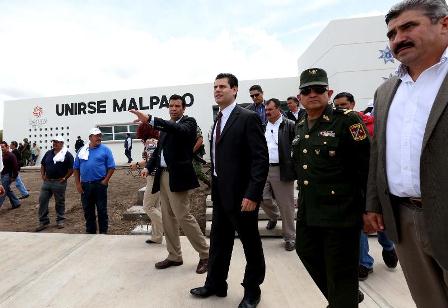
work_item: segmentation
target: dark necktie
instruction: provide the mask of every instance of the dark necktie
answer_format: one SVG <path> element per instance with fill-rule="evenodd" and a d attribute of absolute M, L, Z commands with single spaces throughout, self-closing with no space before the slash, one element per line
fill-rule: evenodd
<path fill-rule="evenodd" d="M 216 145 L 219 141 L 221 136 L 221 120 L 223 115 L 221 111 L 218 114 L 217 118 L 216 129 L 215 146 L 215 151 L 216 149 Z"/>
<path fill-rule="evenodd" d="M 217 154 L 216 156 L 217 150 L 217 143 L 219 142 L 221 135 L 221 126 L 222 112 L 220 111 L 217 116 L 217 120 L 215 128 L 216 132 L 215 139 L 215 149 L 214 147 L 215 155 L 214 167 L 215 171 L 217 167 L 217 161 L 216 163 Z"/>

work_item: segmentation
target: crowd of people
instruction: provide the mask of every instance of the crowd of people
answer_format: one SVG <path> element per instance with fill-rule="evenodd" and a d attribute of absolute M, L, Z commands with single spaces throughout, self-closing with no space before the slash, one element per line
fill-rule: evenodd
<path fill-rule="evenodd" d="M 266 228 L 273 229 L 281 216 L 284 250 L 296 252 L 309 274 L 332 308 L 356 308 L 365 296 L 359 289 L 359 280 L 365 280 L 373 271 L 373 259 L 369 254 L 367 234 L 377 233 L 385 266 L 395 269 L 399 261 L 416 307 L 448 308 L 448 207 L 445 142 L 448 125 L 448 54 L 448 6 L 444 0 L 405 0 L 393 6 L 386 16 L 387 34 L 393 56 L 401 62 L 396 74 L 377 89 L 372 105 L 362 112 L 355 112 L 355 98 L 347 91 L 334 96 L 325 69 L 308 68 L 300 74 L 299 95 L 287 97 L 288 112 L 283 112 L 278 98 L 265 99 L 261 85 L 250 86 L 249 95 L 253 102 L 246 108 L 239 106 L 238 80 L 233 74 L 221 73 L 214 80 L 214 98 L 219 108 L 210 136 L 211 179 L 197 173 L 204 151 L 202 133 L 194 118 L 186 115 L 186 103 L 180 95 L 172 95 L 169 100 L 169 121 L 132 109 L 138 123 L 137 135 L 145 145 L 144 160 L 131 164 L 132 168 L 143 166 L 142 176 L 148 178 L 143 206 L 152 222 L 152 234 L 147 244 L 160 244 L 165 235 L 167 257 L 154 265 L 158 270 L 184 264 L 178 231 L 180 226 L 198 255 L 197 274 L 207 273 L 204 284 L 189 291 L 196 298 L 227 297 L 227 280 L 236 231 L 242 243 L 247 264 L 243 278 L 244 295 L 238 308 L 256 307 L 261 299 L 261 285 L 265 279 L 266 265 L 258 224 L 260 207 L 269 218 Z M 108 233 L 107 186 L 116 166 L 110 149 L 101 143 L 101 130 L 94 128 L 89 131 L 89 144 L 79 146 L 75 158 L 68 152 L 62 138 L 54 137 L 52 149 L 46 152 L 41 163 L 42 185 L 40 199 L 38 232 L 48 227 L 48 203 L 51 196 L 55 196 L 58 228 L 64 226 L 64 196 L 68 178 L 74 173 L 76 187 L 81 196 L 88 233 Z M 190 211 L 188 191 L 199 186 L 198 175 L 210 184 L 213 204 L 212 226 L 209 245 Z M 0 205 L 7 195 L 14 209 L 21 203 L 9 187 L 14 181 L 20 186 L 18 156 L 20 145 L 2 141 L 3 166 Z M 131 161 L 132 138 L 125 140 L 125 153 Z M 298 203 L 294 204 L 294 181 L 299 188 Z M 28 195 L 24 186 L 22 198 Z"/>

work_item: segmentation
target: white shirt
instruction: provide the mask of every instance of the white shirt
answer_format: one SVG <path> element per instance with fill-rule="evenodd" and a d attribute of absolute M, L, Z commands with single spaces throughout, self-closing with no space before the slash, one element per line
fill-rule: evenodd
<path fill-rule="evenodd" d="M 167 166 L 164 156 L 163 149 L 161 149 L 161 155 L 160 166 L 164 168 L 168 167 Z M 149 123 L 151 126 L 154 126 L 154 115 L 153 117 L 152 115 L 151 120 Z M 183 116 L 177 120 L 176 123 L 180 123 L 179 122 L 183 117 Z"/>
<path fill-rule="evenodd" d="M 435 98 L 448 71 L 447 55 L 448 47 L 438 63 L 427 69 L 421 74 L 415 82 L 410 77 L 405 66 L 400 66 L 397 72 L 402 81 L 393 99 L 388 115 L 386 133 L 386 168 L 390 194 L 402 197 L 421 197 L 420 182 L 420 162 L 422 147 L 424 133 L 431 109 L 434 103 Z"/>
<path fill-rule="evenodd" d="M 212 148 L 213 162 L 216 162 L 215 157 L 215 153 L 216 133 L 216 129 L 220 129 L 221 134 L 224 129 L 227 121 L 231 113 L 234 109 L 236 106 L 236 101 L 233 102 L 233 103 L 221 110 L 219 111 L 222 113 L 221 122 L 221 127 L 217 127 L 217 125 L 216 125 L 214 130 L 213 131 L 213 141 Z M 215 167 L 213 171 L 214 176 L 218 176 L 217 175 Z"/>
<path fill-rule="evenodd" d="M 278 135 L 279 127 L 284 117 L 280 116 L 275 123 L 272 123 L 268 121 L 266 127 L 265 136 L 267 143 L 269 155 L 269 163 L 279 163 L 278 144 Z"/>
<path fill-rule="evenodd" d="M 0 150 L 0 173 L 2 171 L 4 167 L 3 162 L 2 156 L 2 152 Z"/>

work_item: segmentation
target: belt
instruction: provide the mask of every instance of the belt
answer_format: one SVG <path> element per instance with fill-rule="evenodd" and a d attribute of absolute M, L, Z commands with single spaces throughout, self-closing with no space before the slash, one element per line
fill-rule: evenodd
<path fill-rule="evenodd" d="M 393 203 L 397 204 L 401 204 L 408 207 L 413 208 L 417 208 L 422 209 L 422 200 L 421 198 L 411 197 L 401 197 L 390 194 L 390 198 L 392 202 Z"/>
<path fill-rule="evenodd" d="M 159 167 L 159 170 L 162 172 L 166 171 L 166 172 L 170 171 L 168 169 L 168 167 Z"/>
<path fill-rule="evenodd" d="M 276 166 L 279 166 L 281 164 L 277 163 L 269 163 L 269 166 L 274 166 L 272 167 Z"/>
<path fill-rule="evenodd" d="M 100 178 L 102 179 L 91 181 L 83 181 L 80 183 L 92 184 L 100 182 L 104 180 L 104 178 Z"/>

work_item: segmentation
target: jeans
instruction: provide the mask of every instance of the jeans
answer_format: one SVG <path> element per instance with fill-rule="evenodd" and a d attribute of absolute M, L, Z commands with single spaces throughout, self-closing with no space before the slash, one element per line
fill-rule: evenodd
<path fill-rule="evenodd" d="M 4 175 L 2 175 L 1 178 L 2 184 L 4 188 L 6 193 L 2 196 L 0 196 L 0 206 L 2 206 L 4 201 L 6 197 L 8 197 L 13 208 L 17 207 L 20 205 L 20 201 L 19 200 L 11 189 L 10 187 L 11 183 L 11 182 L 10 178 L 8 174 Z"/>
<path fill-rule="evenodd" d="M 66 181 L 62 182 L 56 181 L 44 181 L 41 188 L 39 199 L 39 212 L 38 210 L 39 218 L 39 222 L 44 225 L 50 223 L 48 216 L 49 211 L 48 208 L 50 198 L 54 195 L 55 199 L 55 208 L 57 215 L 56 222 L 62 222 L 65 218 L 65 194 L 67 183 Z"/>
<path fill-rule="evenodd" d="M 29 195 L 29 193 L 26 188 L 19 174 L 16 179 L 15 184 L 16 188 L 18 189 L 21 194 L 21 196 L 25 196 Z"/>
<path fill-rule="evenodd" d="M 132 161 L 132 159 L 131 150 L 129 150 L 125 149 L 125 154 L 128 159 L 128 163 L 131 163 Z"/>
<path fill-rule="evenodd" d="M 374 261 L 373 257 L 369 255 L 369 248 L 368 237 L 365 233 L 361 231 L 360 250 L 360 256 L 359 261 L 360 265 L 370 269 L 373 268 Z M 378 232 L 377 235 L 378 242 L 379 242 L 383 249 L 383 250 L 390 251 L 394 249 L 394 245 L 392 241 L 389 240 L 385 232 Z"/>
<path fill-rule="evenodd" d="M 108 228 L 107 200 L 107 186 L 102 184 L 100 179 L 99 181 L 85 182 L 81 183 L 83 191 L 81 196 L 81 200 L 84 212 L 84 216 L 86 221 L 86 233 L 92 234 L 96 234 L 97 229 L 96 218 L 96 213 L 97 211 L 98 219 L 98 223 L 99 233 L 103 234 L 107 234 Z M 95 213 L 95 206 L 97 208 Z"/>

